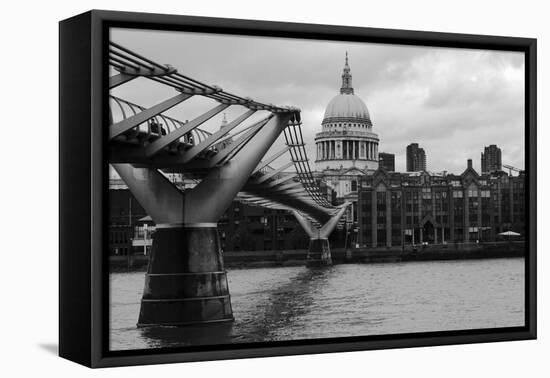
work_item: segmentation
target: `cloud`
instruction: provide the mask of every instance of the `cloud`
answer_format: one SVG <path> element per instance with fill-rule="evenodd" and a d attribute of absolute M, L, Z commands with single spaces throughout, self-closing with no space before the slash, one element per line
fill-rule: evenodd
<path fill-rule="evenodd" d="M 311 162 L 315 160 L 314 135 L 319 131 L 326 104 L 339 92 L 344 55 L 348 50 L 355 93 L 365 101 L 380 139 L 380 151 L 396 153 L 396 169 L 405 170 L 405 146 L 412 142 L 419 142 L 426 150 L 429 170 L 462 173 L 468 158 L 474 159 L 474 167 L 479 167 L 480 154 L 485 145 L 496 144 L 502 148 L 504 163 L 524 168 L 524 62 L 522 53 L 509 52 L 307 40 L 191 33 L 114 29 L 110 35 L 114 41 L 157 61 L 173 65 L 182 73 L 209 84 L 216 84 L 230 92 L 266 103 L 297 106 L 302 110 L 303 132 Z M 142 78 L 115 89 L 115 94 L 146 106 L 152 105 L 174 95 L 173 91 Z M 191 119 L 215 105 L 211 100 L 191 99 L 170 110 L 169 114 L 182 120 Z M 220 126 L 221 114 L 203 126 L 212 132 Z M 226 110 L 228 119 L 236 117 L 243 109 L 232 107 Z M 272 148 L 272 152 L 283 145 L 279 140 Z"/>

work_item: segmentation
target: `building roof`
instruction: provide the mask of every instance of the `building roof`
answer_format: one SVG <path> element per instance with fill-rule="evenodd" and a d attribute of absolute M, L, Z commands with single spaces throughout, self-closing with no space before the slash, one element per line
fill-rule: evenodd
<path fill-rule="evenodd" d="M 366 105 L 359 97 L 354 94 L 339 94 L 332 99 L 327 105 L 324 116 L 324 120 L 327 120 L 331 118 L 357 118 L 359 122 L 365 122 L 370 123 L 370 115 Z"/>

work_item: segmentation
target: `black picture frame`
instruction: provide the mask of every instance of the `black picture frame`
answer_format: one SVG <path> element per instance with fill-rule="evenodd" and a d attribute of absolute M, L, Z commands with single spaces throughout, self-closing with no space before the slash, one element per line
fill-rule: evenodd
<path fill-rule="evenodd" d="M 289 355 L 395 348 L 532 339 L 536 338 L 536 110 L 537 39 L 366 28 L 214 18 L 94 10 L 59 22 L 59 74 L 60 156 L 59 295 L 59 356 L 90 367 L 101 367 Z M 108 265 L 102 251 L 106 241 L 106 186 L 107 179 L 105 137 L 102 125 L 108 118 L 106 103 L 107 81 L 106 53 L 109 27 L 122 27 L 163 30 L 346 41 L 514 51 L 525 53 L 525 158 L 528 177 L 526 184 L 526 221 L 529 234 L 526 238 L 525 277 L 525 326 L 521 327 L 357 337 L 202 347 L 111 352 L 107 347 L 107 316 Z"/>

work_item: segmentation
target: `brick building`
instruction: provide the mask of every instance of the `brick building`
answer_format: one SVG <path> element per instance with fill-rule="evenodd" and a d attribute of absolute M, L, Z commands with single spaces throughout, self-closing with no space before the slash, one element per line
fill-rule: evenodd
<path fill-rule="evenodd" d="M 364 175 L 359 184 L 358 222 L 359 220 L 358 242 L 361 247 L 396 246 L 425 243 L 480 242 L 497 240 L 500 232 L 511 230 L 525 235 L 525 173 L 521 172 L 519 176 L 510 176 L 504 172 L 480 175 L 472 168 L 472 163 L 469 159 L 467 169 L 460 175 L 437 175 L 426 172 L 404 173 L 390 172 L 380 169 L 369 175 Z"/>
<path fill-rule="evenodd" d="M 132 243 L 134 236 L 134 230 L 140 219 L 147 215 L 139 203 L 122 182 L 121 180 L 111 180 L 109 191 L 109 237 L 109 255 L 126 255 L 133 250 Z"/>

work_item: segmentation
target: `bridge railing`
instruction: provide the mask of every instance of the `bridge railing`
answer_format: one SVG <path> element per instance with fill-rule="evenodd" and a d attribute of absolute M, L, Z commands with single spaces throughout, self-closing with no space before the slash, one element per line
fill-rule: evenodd
<path fill-rule="evenodd" d="M 290 151 L 291 158 L 299 178 L 307 192 L 310 194 L 311 198 L 321 206 L 332 207 L 332 205 L 323 194 L 316 182 L 310 167 L 309 160 L 305 147 L 305 143 L 303 139 L 303 134 L 301 128 L 301 122 L 295 122 L 290 124 L 284 131 L 284 134 L 286 143 L 290 148 L 289 153 Z"/>
<path fill-rule="evenodd" d="M 150 135 L 157 136 L 164 135 L 184 126 L 187 123 L 161 113 L 138 125 L 134 130 L 140 132 Z M 135 115 L 147 109 L 144 107 L 118 97 L 110 95 L 110 117 L 114 122 L 126 119 L 130 116 Z M 193 144 L 200 143 L 213 134 L 200 128 L 195 128 L 179 140 L 184 143 Z"/>
<path fill-rule="evenodd" d="M 109 44 L 109 62 L 112 67 L 123 75 L 132 76 L 140 76 L 145 77 L 162 84 L 172 87 L 180 92 L 192 95 L 199 95 L 211 98 L 223 104 L 227 104 L 242 105 L 250 109 L 257 110 L 266 110 L 273 113 L 282 112 L 287 112 L 293 108 L 262 103 L 251 99 L 232 94 L 215 85 L 209 85 L 180 73 L 170 65 L 162 65 L 140 55 L 122 46 L 111 41 Z"/>

